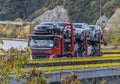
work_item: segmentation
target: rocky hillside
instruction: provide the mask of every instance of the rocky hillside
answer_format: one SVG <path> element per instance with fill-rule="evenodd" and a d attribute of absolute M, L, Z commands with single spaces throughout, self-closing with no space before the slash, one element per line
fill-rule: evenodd
<path fill-rule="evenodd" d="M 105 29 L 116 28 L 120 28 L 120 17 L 119 19 L 120 15 L 120 9 L 117 9 L 116 11 L 111 17 L 107 23 Z"/>
<path fill-rule="evenodd" d="M 53 9 L 51 10 L 48 10 L 41 15 L 36 18 L 31 22 L 35 22 L 34 23 L 36 22 L 40 23 L 40 22 L 53 21 L 51 22 L 65 21 L 69 21 L 68 12 L 63 6 L 58 6 Z"/>
<path fill-rule="evenodd" d="M 115 11 L 116 8 L 120 7 L 120 0 L 0 0 L 0 20 L 15 20 L 17 18 L 22 18 L 24 20 L 32 21 L 32 20 L 41 15 L 44 17 L 43 13 L 48 13 L 45 11 L 54 9 L 56 6 L 61 5 L 68 11 L 69 21 L 72 22 L 80 22 L 95 23 L 100 16 L 104 14 L 105 15 L 109 18 L 110 18 Z"/>

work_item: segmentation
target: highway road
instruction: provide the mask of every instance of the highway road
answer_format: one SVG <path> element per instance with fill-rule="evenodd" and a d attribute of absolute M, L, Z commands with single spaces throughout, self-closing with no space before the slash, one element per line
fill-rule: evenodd
<path fill-rule="evenodd" d="M 6 50 L 10 49 L 12 47 L 19 49 L 20 49 L 20 50 L 25 48 L 26 46 L 27 48 L 27 41 L 17 40 L 3 40 L 4 44 L 0 44 L 0 48 L 2 48 Z"/>

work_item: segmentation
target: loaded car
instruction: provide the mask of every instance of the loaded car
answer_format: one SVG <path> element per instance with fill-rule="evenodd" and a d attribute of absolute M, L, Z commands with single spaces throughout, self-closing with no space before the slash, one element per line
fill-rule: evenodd
<path fill-rule="evenodd" d="M 57 27 L 61 32 L 65 24 L 68 24 L 68 22 L 56 22 Z"/>
<path fill-rule="evenodd" d="M 56 27 L 54 27 L 54 29 L 57 34 L 61 34 L 63 28 L 65 24 L 68 24 L 70 22 L 56 22 Z"/>
<path fill-rule="evenodd" d="M 76 37 L 77 38 L 82 39 L 80 40 L 84 39 L 84 36 L 86 32 L 87 36 L 89 36 L 90 30 L 89 25 L 86 23 L 73 23 L 74 29 L 74 33 Z"/>
<path fill-rule="evenodd" d="M 100 36 L 102 40 L 103 38 L 103 32 L 100 26 L 98 25 L 89 25 L 90 31 L 90 33 L 91 31 L 90 36 L 94 38 L 98 38 L 98 33 L 100 33 Z"/>
<path fill-rule="evenodd" d="M 38 25 L 36 25 L 33 31 L 34 34 L 54 34 L 54 27 L 56 27 L 56 24 L 53 22 L 43 22 Z"/>
<path fill-rule="evenodd" d="M 53 34 L 54 32 L 53 33 L 53 28 L 51 26 L 47 25 L 36 25 L 34 29 L 33 28 L 33 33 L 36 34 Z"/>
<path fill-rule="evenodd" d="M 56 27 L 56 23 L 54 22 L 42 22 L 38 25 L 48 25 L 52 27 Z"/>

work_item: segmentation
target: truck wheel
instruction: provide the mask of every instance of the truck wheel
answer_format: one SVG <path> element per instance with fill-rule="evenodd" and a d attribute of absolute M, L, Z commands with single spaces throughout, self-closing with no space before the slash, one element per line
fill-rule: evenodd
<path fill-rule="evenodd" d="M 57 53 L 56 58 L 61 58 L 62 57 L 59 53 L 58 55 Z"/>
<path fill-rule="evenodd" d="M 73 56 L 70 54 L 66 56 L 69 58 L 71 58 Z"/>
<path fill-rule="evenodd" d="M 73 56 L 71 54 L 67 54 L 67 55 L 62 56 L 62 58 L 71 58 Z"/>
<path fill-rule="evenodd" d="M 85 50 L 82 52 L 82 57 L 86 57 Z"/>

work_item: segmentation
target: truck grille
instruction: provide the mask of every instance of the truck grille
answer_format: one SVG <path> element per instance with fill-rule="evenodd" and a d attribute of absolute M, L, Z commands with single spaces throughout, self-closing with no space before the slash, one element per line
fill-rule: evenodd
<path fill-rule="evenodd" d="M 33 59 L 37 59 L 44 58 L 49 58 L 50 54 L 49 53 L 39 52 L 32 52 L 32 55 Z"/>

